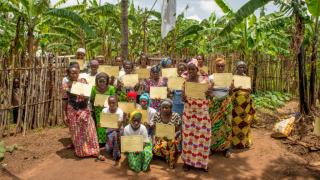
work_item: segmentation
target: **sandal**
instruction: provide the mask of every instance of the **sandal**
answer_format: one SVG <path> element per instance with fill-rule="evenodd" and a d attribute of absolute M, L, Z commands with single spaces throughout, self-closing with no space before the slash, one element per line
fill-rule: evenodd
<path fill-rule="evenodd" d="M 230 150 L 226 150 L 224 151 L 224 155 L 226 158 L 230 158 L 231 157 L 231 153 Z"/>
<path fill-rule="evenodd" d="M 105 156 L 101 155 L 100 155 L 96 158 L 101 161 L 105 161 L 106 160 Z"/>
<path fill-rule="evenodd" d="M 204 173 L 205 172 L 208 172 L 208 168 L 203 168 Z"/>
<path fill-rule="evenodd" d="M 74 145 L 72 144 L 70 144 L 66 146 L 66 149 L 73 149 L 74 147 Z"/>
<path fill-rule="evenodd" d="M 190 166 L 186 164 L 183 165 L 183 170 L 185 171 L 189 171 L 190 170 Z"/>

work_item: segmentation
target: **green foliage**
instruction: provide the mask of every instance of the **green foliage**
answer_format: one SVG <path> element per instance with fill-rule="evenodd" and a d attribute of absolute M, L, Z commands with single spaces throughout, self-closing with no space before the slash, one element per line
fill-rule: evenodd
<path fill-rule="evenodd" d="M 4 141 L 0 141 L 0 163 L 4 158 L 4 154 L 6 151 L 4 144 Z"/>
<path fill-rule="evenodd" d="M 316 17 L 320 16 L 320 0 L 306 0 L 306 1 L 308 8 L 309 12 L 313 15 L 312 16 Z"/>
<path fill-rule="evenodd" d="M 215 2 L 221 9 L 224 13 L 233 13 L 233 12 L 230 6 L 223 0 L 215 0 Z"/>
<path fill-rule="evenodd" d="M 264 108 L 274 110 L 284 105 L 284 103 L 289 101 L 292 99 L 292 95 L 291 95 L 287 93 L 277 92 L 272 92 L 268 91 L 266 92 L 261 92 L 252 95 L 256 108 Z"/>

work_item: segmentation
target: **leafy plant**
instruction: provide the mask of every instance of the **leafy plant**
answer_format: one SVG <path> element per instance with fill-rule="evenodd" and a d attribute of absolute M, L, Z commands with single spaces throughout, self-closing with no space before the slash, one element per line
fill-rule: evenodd
<path fill-rule="evenodd" d="M 272 92 L 268 91 L 266 92 L 260 92 L 252 95 L 256 108 L 264 108 L 274 110 L 278 108 L 283 106 L 284 104 L 292 99 L 292 95 L 288 94 L 289 93 L 277 92 Z"/>

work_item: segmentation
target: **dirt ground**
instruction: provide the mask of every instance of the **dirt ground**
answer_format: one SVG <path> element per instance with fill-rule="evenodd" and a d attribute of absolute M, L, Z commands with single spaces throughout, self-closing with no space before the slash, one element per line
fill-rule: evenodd
<path fill-rule="evenodd" d="M 129 170 L 125 157 L 123 156 L 119 164 L 116 164 L 109 158 L 104 162 L 97 161 L 93 158 L 85 158 L 81 159 L 74 156 L 73 150 L 67 149 L 64 147 L 71 142 L 67 128 L 59 127 L 34 131 L 29 133 L 24 137 L 20 135 L 13 137 L 7 137 L 4 140 L 7 145 L 17 144 L 23 148 L 12 153 L 6 153 L 4 161 L 5 166 L 1 168 L 0 175 L 0 179 L 78 179 L 153 179 L 176 179 L 180 178 L 187 179 L 320 179 L 320 168 L 309 166 L 310 161 L 315 161 L 319 156 L 319 151 L 302 154 L 295 152 L 296 146 L 290 149 L 288 145 L 282 142 L 284 140 L 277 140 L 270 137 L 271 133 L 268 123 L 262 123 L 259 120 L 258 126 L 260 128 L 253 128 L 253 146 L 247 150 L 233 150 L 232 158 L 226 159 L 220 154 L 216 154 L 210 157 L 209 172 L 207 173 L 197 170 L 192 170 L 186 173 L 182 169 L 183 162 L 179 160 L 174 170 L 169 169 L 167 164 L 163 161 L 158 159 L 154 159 L 151 164 L 151 172 L 136 174 Z M 267 116 L 263 116 L 262 121 L 273 121 Z M 283 112 L 288 115 L 288 110 Z M 261 125 L 265 124 L 265 127 L 260 127 Z M 315 153 L 314 156 L 309 154 Z"/>

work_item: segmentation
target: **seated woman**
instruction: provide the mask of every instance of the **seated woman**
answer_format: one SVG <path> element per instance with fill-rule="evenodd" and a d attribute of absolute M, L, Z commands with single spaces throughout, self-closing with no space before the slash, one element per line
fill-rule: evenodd
<path fill-rule="evenodd" d="M 232 98 L 233 107 L 232 114 L 233 117 L 232 122 L 232 143 L 234 147 L 239 148 L 249 148 L 252 144 L 251 130 L 250 129 L 251 125 L 254 120 L 255 116 L 255 111 L 253 103 L 253 100 L 251 96 L 251 89 L 249 89 L 239 88 L 241 87 L 233 89 L 231 98 Z M 245 62 L 243 61 L 238 61 L 236 65 L 236 75 L 245 76 L 246 76 L 247 66 Z"/>
<path fill-rule="evenodd" d="M 106 151 L 110 153 L 111 157 L 116 161 L 120 160 L 121 156 L 120 147 L 120 138 L 123 131 L 123 121 L 124 115 L 123 111 L 119 108 L 118 107 L 118 101 L 116 96 L 110 96 L 108 99 L 108 107 L 103 109 L 102 113 L 107 113 L 118 114 L 119 116 L 118 125 L 118 129 L 107 128 L 105 134 L 106 132 L 106 143 L 105 148 L 106 146 Z"/>
<path fill-rule="evenodd" d="M 95 97 L 97 94 L 108 95 L 114 95 L 116 91 L 116 88 L 113 86 L 109 85 L 109 77 L 106 73 L 100 72 L 96 77 L 96 81 L 95 86 L 93 86 L 91 93 L 91 99 L 90 101 L 93 107 L 92 108 L 92 116 L 95 121 L 97 129 L 97 133 L 98 139 L 100 145 L 104 146 L 104 145 L 106 141 L 106 129 L 102 127 L 99 126 L 100 122 L 100 114 L 103 108 L 103 107 L 94 105 Z"/>
<path fill-rule="evenodd" d="M 140 103 L 140 107 L 138 107 L 138 109 L 147 110 L 148 118 L 148 122 L 147 122 L 143 124 L 147 127 L 148 133 L 148 135 L 151 136 L 153 135 L 153 130 L 154 126 L 153 117 L 156 113 L 156 110 L 154 108 L 150 107 L 151 100 L 149 94 L 147 93 L 145 93 L 141 95 L 139 99 Z"/>
<path fill-rule="evenodd" d="M 164 124 L 175 125 L 176 135 L 174 139 L 170 139 L 157 137 L 154 138 L 154 143 L 153 151 L 154 155 L 162 157 L 164 157 L 169 165 L 170 168 L 174 168 L 175 164 L 178 159 L 179 151 L 178 152 L 178 147 L 181 142 L 181 126 L 182 122 L 181 118 L 178 113 L 172 112 L 173 101 L 169 99 L 164 99 L 161 103 L 160 108 L 160 112 L 157 112 L 153 118 L 154 123 L 162 123 Z"/>
<path fill-rule="evenodd" d="M 148 137 L 148 135 L 147 130 L 145 126 L 141 124 L 142 116 L 142 115 L 139 111 L 135 111 L 130 114 L 130 124 L 125 127 L 123 135 L 125 136 L 138 135 L 142 135 L 144 139 L 144 150 L 141 152 L 131 152 L 127 154 L 128 161 L 129 165 L 129 168 L 136 172 L 140 172 L 141 170 L 145 172 L 149 170 L 151 160 L 153 155 L 152 152 L 152 145 Z"/>

